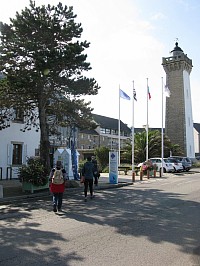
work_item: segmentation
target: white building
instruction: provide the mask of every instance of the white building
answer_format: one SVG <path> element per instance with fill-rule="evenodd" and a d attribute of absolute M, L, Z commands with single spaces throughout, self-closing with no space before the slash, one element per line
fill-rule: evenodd
<path fill-rule="evenodd" d="M 17 170 L 19 166 L 26 163 L 27 157 L 38 155 L 40 139 L 40 131 L 36 132 L 34 129 L 28 130 L 24 132 L 22 130 L 24 125 L 18 121 L 14 121 L 9 125 L 11 126 L 1 130 L 0 131 L 0 178 L 4 179 L 12 177 L 13 178 L 17 178 Z"/>

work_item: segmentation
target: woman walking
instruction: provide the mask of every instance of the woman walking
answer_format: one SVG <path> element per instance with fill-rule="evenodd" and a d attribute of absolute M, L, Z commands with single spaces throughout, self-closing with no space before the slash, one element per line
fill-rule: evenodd
<path fill-rule="evenodd" d="M 57 161 L 56 163 L 56 167 L 51 170 L 50 177 L 49 176 L 50 184 L 50 190 L 53 194 L 53 212 L 62 211 L 62 206 L 63 194 L 65 189 L 66 173 L 65 169 L 62 168 L 62 164 L 61 161 Z"/>

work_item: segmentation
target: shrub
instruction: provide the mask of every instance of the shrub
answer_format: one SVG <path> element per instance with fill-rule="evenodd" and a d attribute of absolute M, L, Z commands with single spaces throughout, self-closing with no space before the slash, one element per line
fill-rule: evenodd
<path fill-rule="evenodd" d="M 41 161 L 40 157 L 31 157 L 27 159 L 27 165 L 23 165 L 23 166 L 19 168 L 18 173 L 18 177 L 21 183 L 22 182 L 26 182 L 31 183 L 34 185 L 39 186 L 46 185 L 48 181 L 48 174 L 45 170 L 45 168 Z"/>

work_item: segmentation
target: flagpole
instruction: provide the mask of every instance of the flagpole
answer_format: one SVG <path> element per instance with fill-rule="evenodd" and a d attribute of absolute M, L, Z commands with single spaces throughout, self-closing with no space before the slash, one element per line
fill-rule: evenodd
<path fill-rule="evenodd" d="M 133 90 L 132 105 L 132 179 L 133 183 L 135 180 L 135 176 L 134 161 L 134 99 L 135 101 L 134 96 L 134 80 L 133 82 Z"/>
<path fill-rule="evenodd" d="M 147 79 L 147 118 L 146 133 L 146 162 L 148 159 L 148 126 L 149 128 L 148 121 L 148 108 L 149 94 L 148 81 L 148 77 Z"/>
<path fill-rule="evenodd" d="M 118 128 L 118 164 L 120 167 L 120 84 L 119 86 L 119 113 Z"/>
<path fill-rule="evenodd" d="M 163 86 L 163 77 L 161 78 L 162 84 L 161 82 L 162 86 L 162 124 L 161 139 L 161 151 L 162 165 L 160 175 L 161 178 L 163 175 L 163 165 L 164 149 L 164 143 L 163 128 L 163 114 L 164 116 L 163 112 L 164 114 L 163 109 L 163 99 L 164 95 Z"/>

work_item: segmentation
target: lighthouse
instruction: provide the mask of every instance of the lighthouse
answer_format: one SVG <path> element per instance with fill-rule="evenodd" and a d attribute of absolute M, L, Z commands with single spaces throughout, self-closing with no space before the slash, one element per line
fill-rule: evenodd
<path fill-rule="evenodd" d="M 183 50 L 179 46 L 177 41 L 174 48 L 171 52 L 172 56 L 168 57 L 162 57 L 162 63 L 163 67 L 166 73 L 166 85 L 169 89 L 171 93 L 169 98 L 168 96 L 166 99 L 165 130 L 165 134 L 171 139 L 172 144 L 178 144 L 181 148 L 185 156 L 192 158 L 195 157 L 193 125 L 192 106 L 191 96 L 190 79 L 190 75 L 192 68 L 192 60 L 188 58 L 187 54 L 184 54 Z"/>

